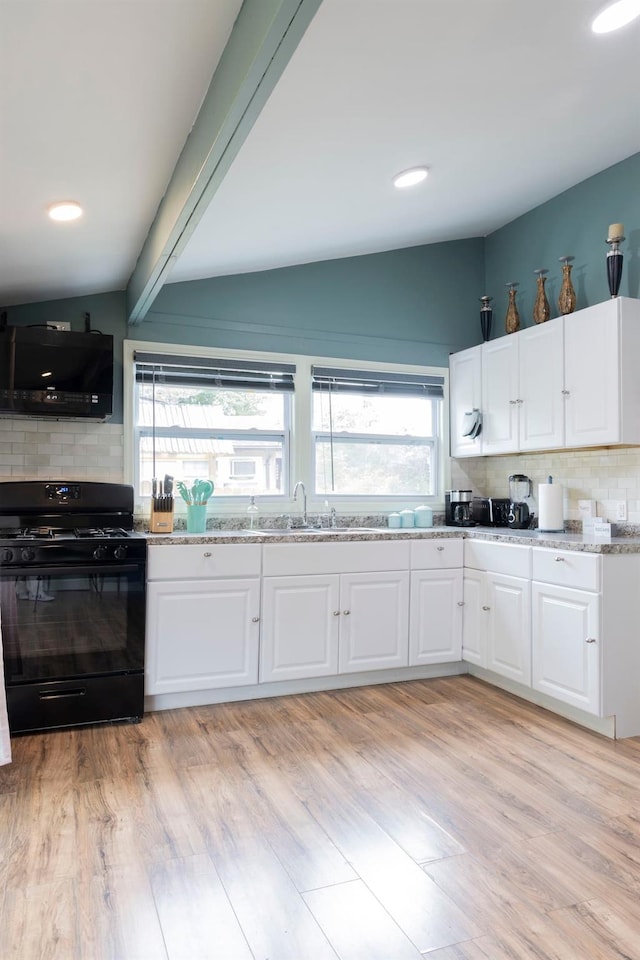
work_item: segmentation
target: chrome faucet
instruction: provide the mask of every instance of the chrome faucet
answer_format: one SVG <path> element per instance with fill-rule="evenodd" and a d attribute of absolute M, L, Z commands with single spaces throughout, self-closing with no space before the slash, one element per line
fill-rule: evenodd
<path fill-rule="evenodd" d="M 307 498 L 305 484 L 301 481 L 297 481 L 294 487 L 293 494 L 293 500 L 296 501 L 298 489 L 301 488 L 303 497 L 303 506 L 302 521 L 304 527 L 308 526 L 307 509 Z"/>

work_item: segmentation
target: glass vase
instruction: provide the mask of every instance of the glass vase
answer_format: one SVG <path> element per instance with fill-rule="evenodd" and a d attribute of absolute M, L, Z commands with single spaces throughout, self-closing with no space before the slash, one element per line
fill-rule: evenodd
<path fill-rule="evenodd" d="M 505 329 L 507 334 L 517 332 L 520 328 L 520 318 L 516 302 L 516 290 L 518 283 L 514 282 L 510 282 L 506 284 L 509 289 L 508 294 L 508 306 L 505 318 Z"/>
<path fill-rule="evenodd" d="M 548 270 L 541 268 L 534 271 L 537 276 L 537 293 L 533 311 L 533 318 L 535 323 L 538 324 L 548 321 L 550 317 L 550 306 L 546 294 L 545 286 Z"/>
<path fill-rule="evenodd" d="M 571 277 L 572 266 L 571 261 L 575 258 L 572 256 L 561 257 L 563 279 L 558 299 L 558 307 L 560 315 L 566 315 L 571 313 L 575 310 L 576 304 L 576 294 Z"/>

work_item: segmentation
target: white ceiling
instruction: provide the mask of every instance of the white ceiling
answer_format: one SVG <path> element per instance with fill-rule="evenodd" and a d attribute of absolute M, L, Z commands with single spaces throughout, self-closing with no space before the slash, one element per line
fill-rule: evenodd
<path fill-rule="evenodd" d="M 617 34 L 596 38 L 588 27 L 602 0 L 325 0 L 172 272 L 170 282 L 260 269 L 486 234 L 579 181 L 640 150 L 640 114 L 637 97 L 640 21 Z M 0 302 L 7 304 L 124 288 L 241 4 L 240 0 L 0 0 Z M 46 204 L 62 197 L 82 201 L 87 215 L 78 223 L 57 227 L 45 217 Z M 420 162 L 432 171 L 425 184 L 401 193 L 390 186 L 393 173 Z M 72 39 L 77 47 L 64 53 L 62 42 Z"/>

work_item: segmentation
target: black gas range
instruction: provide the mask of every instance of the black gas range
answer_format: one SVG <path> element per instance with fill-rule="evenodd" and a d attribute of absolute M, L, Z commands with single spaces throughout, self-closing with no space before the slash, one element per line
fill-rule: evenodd
<path fill-rule="evenodd" d="M 13 481 L 0 483 L 0 604 L 5 678 L 10 730 L 15 733 L 118 720 L 139 720 L 143 713 L 146 564 L 146 539 L 133 530 L 133 488 L 127 485 L 84 481 Z"/>

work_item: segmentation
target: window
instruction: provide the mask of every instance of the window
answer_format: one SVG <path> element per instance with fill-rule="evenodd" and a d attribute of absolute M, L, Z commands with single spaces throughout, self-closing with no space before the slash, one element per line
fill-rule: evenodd
<path fill-rule="evenodd" d="M 349 370 L 340 368 L 312 367 L 313 410 L 312 419 L 315 491 L 318 496 L 337 495 L 375 498 L 392 496 L 431 497 L 438 493 L 439 428 L 443 393 L 443 377 L 407 375 L 368 370 Z"/>
<path fill-rule="evenodd" d="M 125 422 L 130 433 L 126 443 L 126 475 L 140 497 L 150 496 L 152 477 L 164 478 L 165 473 L 191 486 L 196 478 L 213 480 L 217 512 L 237 515 L 254 495 L 265 512 L 293 514 L 301 508 L 291 498 L 294 483 L 304 481 L 310 513 L 321 512 L 327 499 L 338 509 L 379 512 L 429 502 L 442 504 L 446 464 L 443 454 L 446 371 L 442 369 L 380 363 L 360 365 L 355 369 L 340 360 L 266 354 L 125 341 Z"/>
<path fill-rule="evenodd" d="M 168 474 L 180 479 L 209 479 L 214 482 L 216 497 L 244 495 L 284 496 L 282 463 L 288 461 L 294 365 L 193 357 L 170 356 L 136 351 L 134 355 L 135 375 L 135 417 L 134 440 L 135 486 L 138 494 L 149 495 L 152 478 Z"/>

